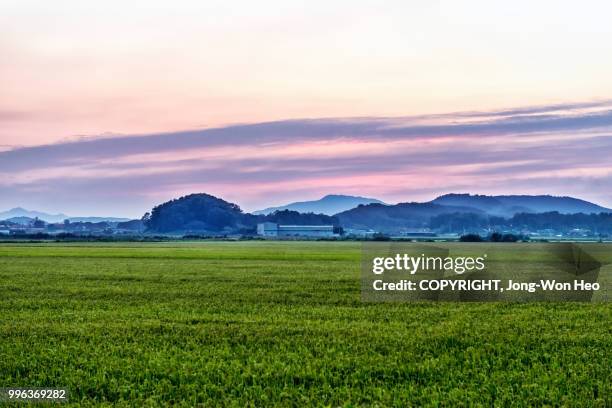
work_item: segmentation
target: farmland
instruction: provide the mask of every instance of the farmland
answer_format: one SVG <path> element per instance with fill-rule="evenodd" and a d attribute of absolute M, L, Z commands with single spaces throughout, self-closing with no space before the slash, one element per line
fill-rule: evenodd
<path fill-rule="evenodd" d="M 158 243 L 0 244 L 0 387 L 67 387 L 71 402 L 83 405 L 195 405 L 212 406 L 325 405 L 435 406 L 439 405 L 530 406 L 553 405 L 582 406 L 610 406 L 612 402 L 612 308 L 609 303 L 363 303 L 360 296 L 360 245 L 353 242 L 170 242 Z M 508 244 L 509 256 L 520 257 L 520 244 Z"/>

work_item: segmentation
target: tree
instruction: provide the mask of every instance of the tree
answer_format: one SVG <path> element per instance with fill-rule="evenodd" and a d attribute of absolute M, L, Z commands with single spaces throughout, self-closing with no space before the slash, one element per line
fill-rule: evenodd
<path fill-rule="evenodd" d="M 482 237 L 480 235 L 476 234 L 468 234 L 460 236 L 460 240 L 462 242 L 482 242 L 484 241 Z"/>
<path fill-rule="evenodd" d="M 268 221 L 283 224 L 308 225 L 339 225 L 338 219 L 327 215 L 310 213 L 304 214 L 291 210 L 280 211 L 267 215 L 255 215 L 243 213 L 239 206 L 207 194 L 193 194 L 158 205 L 152 209 L 151 213 L 147 213 L 141 218 L 148 231 L 165 233 L 170 232 L 182 232 L 186 231 L 208 233 L 239 233 L 247 231 L 255 231 L 257 223 Z"/>
<path fill-rule="evenodd" d="M 46 225 L 45 221 L 41 220 L 37 217 L 36 217 L 33 222 L 32 225 L 34 228 L 44 228 Z"/>
<path fill-rule="evenodd" d="M 489 236 L 488 240 L 492 242 L 502 242 L 503 240 L 503 236 L 501 233 L 497 232 L 494 232 Z"/>

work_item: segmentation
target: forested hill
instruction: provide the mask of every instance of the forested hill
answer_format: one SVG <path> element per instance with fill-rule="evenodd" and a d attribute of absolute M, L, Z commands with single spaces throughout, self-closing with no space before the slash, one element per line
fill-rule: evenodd
<path fill-rule="evenodd" d="M 160 233 L 255 234 L 257 223 L 266 221 L 289 225 L 331 225 L 357 229 L 366 229 L 390 233 L 419 228 L 428 228 L 434 231 L 455 232 L 484 228 L 525 229 L 529 230 L 548 229 L 561 231 L 576 228 L 583 228 L 598 232 L 610 231 L 610 216 L 605 216 L 610 210 L 585 201 L 567 197 L 535 196 L 473 196 L 460 194 L 443 196 L 431 202 L 421 203 L 402 203 L 394 205 L 374 204 L 362 205 L 334 216 L 285 210 L 266 215 L 256 215 L 243 212 L 239 206 L 208 194 L 192 194 L 158 205 L 142 218 L 148 232 Z M 532 205 L 525 211 L 516 212 L 527 204 Z M 541 212 L 535 209 L 553 208 L 553 211 Z M 568 213 L 572 210 L 585 210 Z"/>
<path fill-rule="evenodd" d="M 149 232 L 169 233 L 173 232 L 180 233 L 190 232 L 209 233 L 254 233 L 257 223 L 266 221 L 287 224 L 316 225 L 324 224 L 329 225 L 338 225 L 338 218 L 321 214 L 302 214 L 295 211 L 280 211 L 267 215 L 255 215 L 243 212 L 239 206 L 208 194 L 199 193 L 186 196 L 166 202 L 155 207 L 143 217 L 144 224 Z"/>
<path fill-rule="evenodd" d="M 325 196 L 318 200 L 295 202 L 283 206 L 266 208 L 266 209 L 253 212 L 253 214 L 262 215 L 270 214 L 279 211 L 287 210 L 296 211 L 302 213 L 317 213 L 329 215 L 333 215 L 356 207 L 361 204 L 365 205 L 375 203 L 380 204 L 384 204 L 382 201 L 372 198 L 344 195 L 333 194 Z"/>
<path fill-rule="evenodd" d="M 586 217 L 587 215 L 609 214 L 611 210 L 593 203 L 571 197 L 559 197 L 544 195 L 535 196 L 519 195 L 493 196 L 462 194 L 446 194 L 426 203 L 401 203 L 394 205 L 370 204 L 361 206 L 336 214 L 343 228 L 369 229 L 377 231 L 393 233 L 409 229 L 424 228 L 449 232 L 460 232 L 471 227 L 492 225 L 513 228 L 520 225 L 530 229 L 546 225 L 546 229 L 567 229 L 569 224 L 577 228 L 587 228 L 593 231 L 596 227 L 605 228 L 606 217 Z M 585 217 L 569 217 L 581 214 Z"/>
<path fill-rule="evenodd" d="M 606 212 L 612 212 L 612 210 L 598 205 L 588 201 L 566 196 L 560 197 L 548 195 L 500 195 L 496 196 L 461 194 L 446 194 L 431 201 L 431 203 L 448 206 L 454 206 L 469 207 L 494 215 L 507 217 L 511 217 L 519 213 L 534 213 L 557 212 L 563 214 L 569 214 L 582 213 L 586 214 Z"/>
<path fill-rule="evenodd" d="M 361 205 L 356 208 L 337 214 L 340 224 L 344 227 L 363 229 L 372 229 L 380 231 L 392 231 L 407 228 L 421 228 L 428 227 L 430 219 L 435 216 L 448 213 L 481 213 L 481 211 L 473 208 L 457 206 L 446 206 L 433 203 L 402 203 L 395 205 L 389 205 L 377 204 Z"/>

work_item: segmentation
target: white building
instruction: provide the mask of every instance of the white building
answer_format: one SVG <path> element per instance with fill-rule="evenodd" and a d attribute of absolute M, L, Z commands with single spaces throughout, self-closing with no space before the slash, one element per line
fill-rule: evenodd
<path fill-rule="evenodd" d="M 257 229 L 258 235 L 269 237 L 332 237 L 336 236 L 333 230 L 334 229 L 333 225 L 281 225 L 269 222 L 268 222 L 258 224 Z"/>
<path fill-rule="evenodd" d="M 263 236 L 274 237 L 278 236 L 278 224 L 269 222 L 264 222 L 266 223 L 259 223 L 257 226 L 257 234 Z"/>
<path fill-rule="evenodd" d="M 364 238 L 373 237 L 377 232 L 377 231 L 370 229 L 366 230 L 362 229 L 357 229 L 345 228 L 344 231 L 345 236 L 352 237 L 360 238 Z"/>

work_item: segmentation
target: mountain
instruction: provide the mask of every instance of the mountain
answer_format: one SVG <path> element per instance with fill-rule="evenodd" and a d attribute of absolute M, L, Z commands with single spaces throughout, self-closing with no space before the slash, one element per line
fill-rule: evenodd
<path fill-rule="evenodd" d="M 49 223 L 58 223 L 68 219 L 72 222 L 120 222 L 129 221 L 129 218 L 105 217 L 71 217 L 63 213 L 55 214 L 51 214 L 37 211 L 33 211 L 18 207 L 4 212 L 0 212 L 0 220 L 16 218 L 20 220 L 20 223 L 25 224 L 29 223 L 30 219 L 38 218 Z"/>
<path fill-rule="evenodd" d="M 12 217 L 4 220 L 2 221 L 7 221 L 11 223 L 22 225 L 26 226 L 31 224 L 35 219 L 29 217 L 21 216 L 19 217 Z"/>
<path fill-rule="evenodd" d="M 256 215 L 244 213 L 239 206 L 208 194 L 193 194 L 169 201 L 153 208 L 152 212 L 143 217 L 145 227 L 151 232 L 166 233 L 179 233 L 192 232 L 222 234 L 245 233 L 255 233 L 257 222 L 273 222 L 285 224 L 312 225 L 338 225 L 337 218 L 322 214 L 302 214 L 295 211 L 286 210 L 278 211 L 268 215 Z"/>
<path fill-rule="evenodd" d="M 511 217 L 516 214 L 521 213 L 542 213 L 556 211 L 562 214 L 612 212 L 612 210 L 587 201 L 571 197 L 559 197 L 547 195 L 505 195 L 495 196 L 460 194 L 446 194 L 435 199 L 430 203 L 449 206 L 454 206 L 471 207 L 495 216 Z"/>
<path fill-rule="evenodd" d="M 146 228 L 151 231 L 164 233 L 190 231 L 215 232 L 230 232 L 251 226 L 252 222 L 249 222 L 247 215 L 243 213 L 239 206 L 208 194 L 193 194 L 163 203 L 153 208 L 150 214 L 146 214 L 143 218 Z"/>
<path fill-rule="evenodd" d="M 72 222 L 86 222 L 97 223 L 102 222 L 117 223 L 126 222 L 131 220 L 130 218 L 106 217 L 68 217 L 71 223 Z"/>
<path fill-rule="evenodd" d="M 20 218 L 25 217 L 33 219 L 38 217 L 40 219 L 49 222 L 60 222 L 69 217 L 64 214 L 50 214 L 42 212 L 26 210 L 26 209 L 19 207 L 6 211 L 0 213 L 0 220 L 3 220 L 13 218 Z"/>
<path fill-rule="evenodd" d="M 462 194 L 447 194 L 425 203 L 402 203 L 394 205 L 369 204 L 336 214 L 343 228 L 369 229 L 391 233 L 396 233 L 406 229 L 421 228 L 447 229 L 453 233 L 465 228 L 507 224 L 509 219 L 521 214 L 541 214 L 538 220 L 556 219 L 554 213 L 564 215 L 571 214 L 612 213 L 610 209 L 582 200 L 570 197 L 557 197 L 545 195 L 532 196 L 524 195 L 511 195 L 493 196 Z M 580 217 L 574 217 L 572 223 Z"/>
<path fill-rule="evenodd" d="M 402 230 L 417 228 L 424 228 L 428 227 L 431 218 L 442 214 L 455 213 L 481 213 L 483 212 L 472 207 L 454 206 L 449 206 L 432 203 L 401 203 L 394 205 L 371 204 L 367 205 L 362 205 L 347 211 L 336 214 L 342 227 L 346 228 L 365 229 L 370 229 L 387 232 L 398 232 Z"/>
<path fill-rule="evenodd" d="M 357 196 L 341 195 L 327 195 L 320 199 L 312 201 L 295 202 L 283 206 L 275 207 L 271 207 L 261 210 L 252 212 L 256 215 L 265 215 L 270 214 L 276 211 L 288 210 L 295 211 L 302 213 L 312 213 L 332 215 L 355 208 L 359 205 L 376 204 L 385 204 L 381 201 L 376 199 Z"/>

